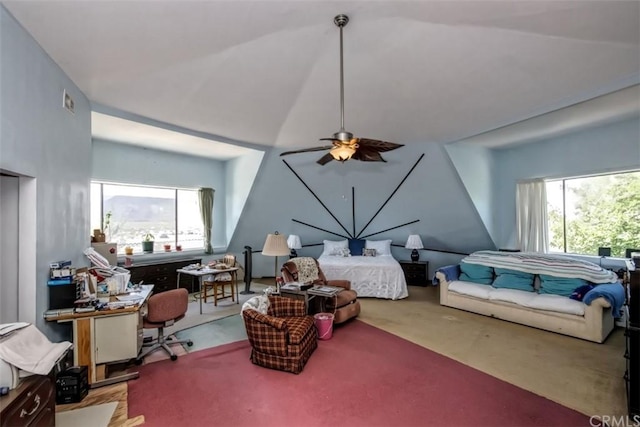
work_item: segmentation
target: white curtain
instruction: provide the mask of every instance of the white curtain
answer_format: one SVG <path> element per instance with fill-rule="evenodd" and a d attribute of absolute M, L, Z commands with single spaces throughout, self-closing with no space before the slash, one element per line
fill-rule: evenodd
<path fill-rule="evenodd" d="M 532 180 L 534 181 L 521 182 L 517 184 L 516 195 L 516 214 L 517 242 L 520 250 L 526 252 L 539 252 L 544 253 L 548 252 L 548 233 L 547 212 L 546 185 L 543 180 Z"/>

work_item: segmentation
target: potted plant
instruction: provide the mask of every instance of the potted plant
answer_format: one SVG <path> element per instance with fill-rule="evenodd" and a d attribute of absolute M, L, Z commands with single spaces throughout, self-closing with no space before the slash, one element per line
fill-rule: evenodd
<path fill-rule="evenodd" d="M 164 251 L 166 252 L 170 252 L 171 250 L 171 244 L 164 244 L 163 247 L 164 247 Z"/>
<path fill-rule="evenodd" d="M 154 247 L 154 240 L 155 238 L 153 234 L 149 233 L 147 233 L 143 238 L 142 245 L 142 249 L 143 253 L 153 253 Z"/>
<path fill-rule="evenodd" d="M 126 255 L 133 255 L 133 247 L 132 247 L 128 245 L 124 248 L 125 254 Z"/>

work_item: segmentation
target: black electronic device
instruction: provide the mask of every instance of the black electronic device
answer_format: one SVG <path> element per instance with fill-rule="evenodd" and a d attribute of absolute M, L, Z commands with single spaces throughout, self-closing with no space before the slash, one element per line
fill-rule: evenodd
<path fill-rule="evenodd" d="M 598 255 L 602 257 L 610 257 L 611 255 L 611 248 L 609 247 L 599 247 L 598 250 Z"/>
<path fill-rule="evenodd" d="M 88 384 L 88 370 L 87 366 L 73 366 L 59 373 L 56 378 L 56 404 L 78 403 L 88 394 L 89 385 Z"/>
<path fill-rule="evenodd" d="M 74 308 L 74 302 L 81 297 L 81 292 L 82 288 L 79 282 L 74 282 L 69 284 L 50 285 L 48 286 L 49 294 L 49 309 L 53 309 Z"/>

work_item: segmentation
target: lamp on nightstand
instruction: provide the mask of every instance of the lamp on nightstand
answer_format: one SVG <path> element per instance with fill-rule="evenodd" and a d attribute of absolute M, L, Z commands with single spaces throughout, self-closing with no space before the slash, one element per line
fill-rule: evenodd
<path fill-rule="evenodd" d="M 276 281 L 276 289 L 278 289 L 277 283 L 278 271 L 278 256 L 282 256 L 289 255 L 289 248 L 287 244 L 287 240 L 284 235 L 280 234 L 277 231 L 273 234 L 268 234 L 262 251 L 262 255 L 275 257 L 275 271 L 274 278 Z"/>
<path fill-rule="evenodd" d="M 419 235 L 409 235 L 406 243 L 405 248 L 412 249 L 411 258 L 412 262 L 416 262 L 419 260 L 419 256 L 418 249 L 422 249 L 424 248 L 423 244 Z"/>
<path fill-rule="evenodd" d="M 296 250 L 297 249 L 301 249 L 302 247 L 300 237 L 297 235 L 289 235 L 288 239 L 287 240 L 287 244 L 290 250 L 290 258 L 294 258 L 298 256 Z"/>

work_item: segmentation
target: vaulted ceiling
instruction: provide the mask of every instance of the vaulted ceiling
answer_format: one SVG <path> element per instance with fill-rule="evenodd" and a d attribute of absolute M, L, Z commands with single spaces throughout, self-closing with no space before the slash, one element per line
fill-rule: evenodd
<path fill-rule="evenodd" d="M 351 20 L 344 30 L 345 80 L 345 128 L 356 135 L 408 144 L 422 142 L 454 142 L 640 83 L 640 3 L 636 1 L 352 1 L 175 1 L 7 1 L 2 3 L 97 107 L 101 106 L 210 135 L 253 144 L 291 148 L 316 147 L 319 138 L 330 136 L 340 128 L 339 77 L 339 31 L 332 21 L 335 15 L 345 12 Z"/>

